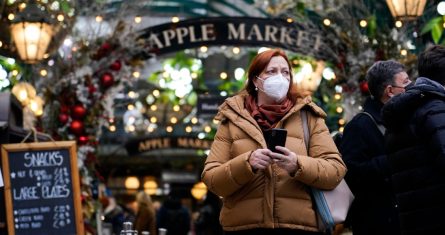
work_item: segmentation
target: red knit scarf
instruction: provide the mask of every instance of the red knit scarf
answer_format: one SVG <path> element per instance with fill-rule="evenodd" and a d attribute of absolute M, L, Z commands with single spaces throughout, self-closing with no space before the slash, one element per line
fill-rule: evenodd
<path fill-rule="evenodd" d="M 250 112 L 251 116 L 255 119 L 263 131 L 267 131 L 268 130 L 275 127 L 276 125 L 287 112 L 291 109 L 293 105 L 291 100 L 287 99 L 283 100 L 280 104 L 271 104 L 273 105 L 263 104 L 258 106 L 255 98 L 251 96 L 246 96 L 246 109 Z"/>

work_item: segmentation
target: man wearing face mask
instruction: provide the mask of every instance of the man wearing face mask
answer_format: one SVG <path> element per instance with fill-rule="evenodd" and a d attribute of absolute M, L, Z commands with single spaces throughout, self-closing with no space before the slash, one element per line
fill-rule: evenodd
<path fill-rule="evenodd" d="M 331 137 L 324 120 L 326 114 L 307 97 L 303 97 L 297 91 L 296 86 L 293 82 L 292 67 L 285 53 L 280 50 L 268 50 L 257 55 L 253 60 L 248 71 L 248 81 L 245 88 L 238 94 L 229 98 L 219 107 L 219 111 L 215 119 L 221 120 L 202 174 L 202 179 L 210 191 L 223 198 L 223 204 L 220 216 L 220 221 L 226 235 L 298 235 L 323 234 L 318 229 L 316 216 L 308 186 L 323 189 L 333 189 L 341 180 L 346 172 L 345 166 Z M 284 146 L 277 146 L 274 152 L 268 149 L 265 134 L 273 128 L 287 129 L 287 138 Z M 310 138 L 308 151 L 305 145 L 301 114 L 303 108 L 307 114 Z"/>
<path fill-rule="evenodd" d="M 418 58 L 418 77 L 413 85 L 404 93 L 395 97 L 385 104 L 382 110 L 382 116 L 387 128 L 386 143 L 389 160 L 392 171 L 392 180 L 393 190 L 396 195 L 401 231 L 405 235 L 444 234 L 445 228 L 444 218 L 445 198 L 445 75 L 445 46 L 435 45 L 430 47 L 420 54 Z"/>
<path fill-rule="evenodd" d="M 348 169 L 345 179 L 356 197 L 349 212 L 347 221 L 352 227 L 353 235 L 373 235 L 377 234 L 382 235 L 396 235 L 400 233 L 395 200 L 392 192 L 390 178 L 390 170 L 385 149 L 384 128 L 380 112 L 384 104 L 389 101 L 392 97 L 404 92 L 406 87 L 411 83 L 405 70 L 403 65 L 395 61 L 390 60 L 388 61 L 379 61 L 373 64 L 369 69 L 366 76 L 368 83 L 371 96 L 366 101 L 364 105 L 364 111 L 356 115 L 345 127 L 339 150 Z"/>

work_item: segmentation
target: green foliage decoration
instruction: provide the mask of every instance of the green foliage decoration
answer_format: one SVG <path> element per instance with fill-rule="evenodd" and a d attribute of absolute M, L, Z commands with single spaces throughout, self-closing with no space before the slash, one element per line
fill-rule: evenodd
<path fill-rule="evenodd" d="M 443 37 L 444 33 L 445 20 L 445 16 L 440 16 L 430 19 L 423 27 L 421 33 L 423 35 L 430 33 L 433 40 L 435 44 L 440 44 L 445 45 L 445 38 Z"/>

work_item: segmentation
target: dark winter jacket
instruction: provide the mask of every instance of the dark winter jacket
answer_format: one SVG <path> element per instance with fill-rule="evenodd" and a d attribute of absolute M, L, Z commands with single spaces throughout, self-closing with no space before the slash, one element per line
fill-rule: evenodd
<path fill-rule="evenodd" d="M 218 196 L 210 192 L 208 192 L 202 206 L 199 210 L 199 215 L 195 222 L 195 229 L 196 235 L 222 235 L 223 231 L 222 227 L 219 221 L 219 215 L 221 208 L 221 201 Z"/>
<path fill-rule="evenodd" d="M 188 209 L 181 204 L 180 199 L 172 197 L 165 201 L 159 210 L 157 214 L 157 219 L 156 217 L 157 225 L 158 229 L 163 228 L 167 229 L 167 235 L 187 235 L 190 229 L 191 218 Z"/>
<path fill-rule="evenodd" d="M 426 78 L 418 78 L 414 86 L 408 89 L 405 93 L 391 99 L 384 107 L 382 111 L 383 119 L 387 128 L 387 147 L 388 153 L 404 150 L 405 154 L 397 154 L 388 158 L 393 172 L 392 181 L 398 204 L 400 223 L 403 234 L 443 234 L 445 230 L 444 216 L 445 206 L 445 90 L 443 86 Z"/>
<path fill-rule="evenodd" d="M 353 230 L 354 235 L 373 234 L 381 234 L 395 235 L 400 234 L 397 213 L 395 206 L 395 200 L 392 192 L 390 180 L 390 171 L 385 151 L 384 130 L 379 130 L 378 125 L 382 126 L 382 122 L 380 112 L 383 105 L 380 101 L 370 98 L 368 98 L 364 105 L 364 112 L 369 113 L 374 119 L 376 123 L 367 115 L 363 113 L 357 114 L 345 127 L 340 145 L 340 149 L 344 161 L 348 169 L 345 178 L 355 196 L 355 199 L 348 215 L 347 223 L 351 225 Z"/>

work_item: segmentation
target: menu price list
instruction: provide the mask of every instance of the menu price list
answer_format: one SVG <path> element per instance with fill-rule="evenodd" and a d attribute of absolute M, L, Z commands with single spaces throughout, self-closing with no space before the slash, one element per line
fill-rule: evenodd
<path fill-rule="evenodd" d="M 64 206 L 56 206 L 52 208 L 48 206 L 37 207 L 35 208 L 18 209 L 14 210 L 14 218 L 15 226 L 14 224 L 16 230 L 25 229 L 38 229 L 43 228 L 46 217 L 51 217 L 52 214 L 53 220 L 52 227 L 58 229 L 66 226 L 71 224 L 70 213 L 70 208 L 69 204 Z"/>

